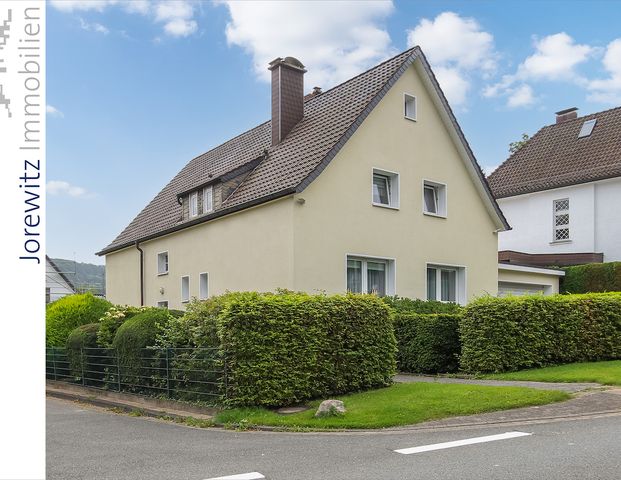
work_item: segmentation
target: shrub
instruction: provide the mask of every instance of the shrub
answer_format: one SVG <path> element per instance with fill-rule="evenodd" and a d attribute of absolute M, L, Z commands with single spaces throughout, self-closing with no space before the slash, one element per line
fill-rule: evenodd
<path fill-rule="evenodd" d="M 66 352 L 71 374 L 74 378 L 82 378 L 83 374 L 91 369 L 85 360 L 83 353 L 88 354 L 88 351 L 82 352 L 86 348 L 93 348 L 97 347 L 97 334 L 100 324 L 98 323 L 90 323 L 78 327 L 71 331 L 66 342 Z M 90 375 L 84 375 L 88 377 Z"/>
<path fill-rule="evenodd" d="M 471 372 L 500 372 L 573 362 L 603 360 L 621 358 L 621 294 L 617 293 L 513 297 L 502 298 L 484 297 L 469 304 L 460 323 L 460 333 L 462 345 L 461 369 Z"/>
<path fill-rule="evenodd" d="M 154 356 L 145 352 L 145 349 L 155 345 L 158 331 L 158 324 L 166 324 L 170 318 L 168 310 L 159 308 L 147 308 L 142 312 L 129 319 L 119 327 L 113 340 L 112 347 L 116 349 L 121 375 L 122 383 L 130 385 L 148 385 L 148 377 L 154 374 L 152 362 L 148 360 Z"/>
<path fill-rule="evenodd" d="M 427 373 L 452 372 L 457 371 L 460 351 L 459 330 L 459 323 L 460 315 L 452 314 L 431 314 L 397 313 L 394 318 L 394 325 L 398 348 L 397 359 L 397 366 L 400 371 Z"/>
<path fill-rule="evenodd" d="M 46 345 L 59 347 L 64 346 L 71 331 L 81 325 L 97 322 L 102 315 L 110 308 L 111 304 L 107 300 L 93 296 L 91 293 L 64 296 L 58 300 L 47 305 L 46 310 Z"/>
<path fill-rule="evenodd" d="M 612 292 L 621 292 L 621 262 L 611 262 L 607 263 L 598 263 L 567 267 L 563 268 L 566 276 L 561 279 L 562 285 L 562 291 L 566 293 Z"/>
<path fill-rule="evenodd" d="M 454 303 L 435 301 L 431 301 L 394 296 L 386 296 L 381 299 L 396 312 L 426 314 L 438 314 L 442 313 L 453 314 L 457 314 L 461 312 L 462 308 L 459 304 Z"/>
<path fill-rule="evenodd" d="M 122 306 L 118 305 L 114 305 L 108 309 L 105 313 L 99 320 L 101 325 L 97 334 L 97 344 L 104 348 L 109 348 L 111 347 L 117 330 L 125 321 L 148 309 L 150 307 L 135 307 L 126 305 Z"/>
<path fill-rule="evenodd" d="M 284 292 L 279 294 L 247 294 L 234 298 L 225 306 L 218 319 L 218 330 L 228 370 L 228 383 L 227 396 L 231 405 L 251 405 L 276 406 L 296 403 L 312 398 L 389 385 L 395 370 L 395 340 L 389 309 L 378 297 L 370 295 L 335 295 L 331 296 Z"/>

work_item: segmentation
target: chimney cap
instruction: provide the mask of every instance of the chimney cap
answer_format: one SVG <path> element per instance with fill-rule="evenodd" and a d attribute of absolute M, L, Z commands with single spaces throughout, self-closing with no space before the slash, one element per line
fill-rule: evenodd
<path fill-rule="evenodd" d="M 578 108 L 576 107 L 572 107 L 565 109 L 554 113 L 557 115 L 562 115 L 570 113 L 578 110 Z"/>
<path fill-rule="evenodd" d="M 297 58 L 290 56 L 283 58 L 279 57 L 275 59 L 269 63 L 269 70 L 272 70 L 278 66 L 286 66 L 293 69 L 298 70 L 304 73 L 307 71 L 304 66 Z"/>

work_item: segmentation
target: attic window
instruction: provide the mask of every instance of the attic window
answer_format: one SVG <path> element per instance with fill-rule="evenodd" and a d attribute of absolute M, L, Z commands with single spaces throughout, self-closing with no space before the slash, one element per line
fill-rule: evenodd
<path fill-rule="evenodd" d="M 592 120 L 585 121 L 579 133 L 578 138 L 586 137 L 590 136 L 592 132 L 597 120 L 596 119 L 592 119 Z"/>
<path fill-rule="evenodd" d="M 411 120 L 416 121 L 417 119 L 417 112 L 416 97 L 412 95 L 405 93 L 404 96 L 404 117 Z"/>

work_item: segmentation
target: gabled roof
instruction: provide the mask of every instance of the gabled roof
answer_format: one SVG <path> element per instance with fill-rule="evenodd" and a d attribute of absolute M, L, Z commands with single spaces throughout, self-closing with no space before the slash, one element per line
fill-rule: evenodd
<path fill-rule="evenodd" d="M 521 148 L 511 156 L 487 178 L 496 198 L 502 198 L 610 178 L 621 176 L 621 106 L 612 109 L 543 127 Z M 579 133 L 585 121 L 597 119 L 591 135 L 579 138 Z"/>
<path fill-rule="evenodd" d="M 59 268 L 53 261 L 50 257 L 46 255 L 46 259 L 47 263 L 51 266 L 55 273 L 56 273 L 61 276 L 61 277 L 74 292 L 76 291 L 75 285 L 73 283 Z M 48 273 L 47 271 L 46 274 Z"/>
<path fill-rule="evenodd" d="M 414 47 L 331 89 L 310 98 L 304 103 L 304 117 L 279 145 L 271 146 L 271 122 L 264 123 L 191 160 L 156 196 L 121 233 L 113 242 L 97 254 L 102 255 L 133 245 L 136 241 L 145 241 L 231 213 L 301 191 L 313 181 L 329 163 L 406 69 L 419 59 L 446 116 L 460 143 L 473 178 L 480 190 L 490 214 L 496 217 L 499 227 L 508 228 L 506 221 L 492 196 L 486 181 L 422 52 L 418 47 Z M 190 221 L 181 222 L 177 195 L 206 183 L 259 158 L 258 165 L 229 197 L 212 213 Z"/>

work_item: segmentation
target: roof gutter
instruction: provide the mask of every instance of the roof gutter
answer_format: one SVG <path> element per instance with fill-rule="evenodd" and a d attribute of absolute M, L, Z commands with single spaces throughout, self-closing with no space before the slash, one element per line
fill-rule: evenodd
<path fill-rule="evenodd" d="M 284 190 L 256 199 L 244 203 L 220 210 L 208 215 L 203 216 L 191 221 L 179 224 L 162 231 L 149 235 L 112 247 L 103 249 L 95 254 L 101 256 L 135 245 L 138 249 L 138 244 L 194 226 L 237 212 L 296 193 L 295 187 L 291 187 Z"/>

